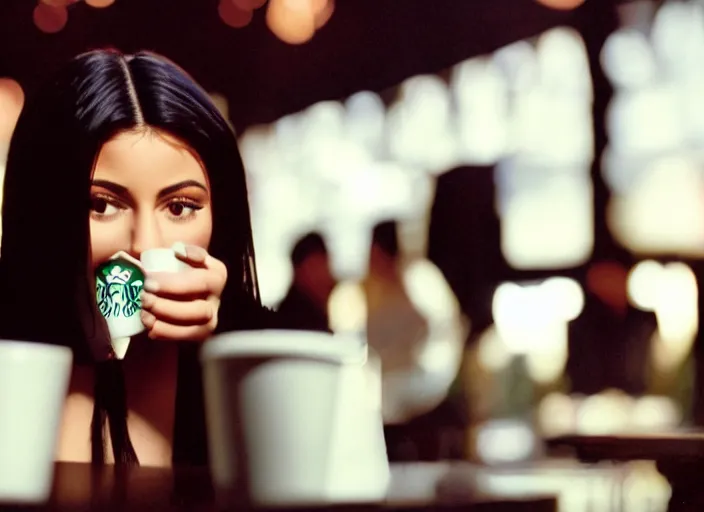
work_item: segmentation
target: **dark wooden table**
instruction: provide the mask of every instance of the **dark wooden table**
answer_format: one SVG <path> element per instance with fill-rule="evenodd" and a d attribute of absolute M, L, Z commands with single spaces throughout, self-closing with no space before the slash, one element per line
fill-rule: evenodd
<path fill-rule="evenodd" d="M 565 448 L 572 450 L 582 462 L 651 460 L 655 462 L 659 471 L 668 481 L 672 489 L 672 494 L 667 509 L 672 512 L 704 511 L 704 431 L 679 431 L 670 433 L 606 435 L 601 436 L 579 435 L 568 435 L 547 439 L 547 446 L 553 454 L 563 453 Z"/>
<path fill-rule="evenodd" d="M 53 496 L 50 503 L 42 507 L 18 507 L 0 506 L 0 510 L 95 511 L 180 511 L 209 512 L 218 511 L 208 472 L 205 468 L 179 468 L 175 469 L 137 468 L 129 470 L 120 470 L 114 467 L 94 468 L 87 464 L 59 463 L 56 468 Z M 456 474 L 451 485 L 443 484 L 444 477 L 436 472 L 427 472 L 427 478 L 417 472 L 401 471 L 392 469 L 394 493 L 386 502 L 367 506 L 349 506 L 339 505 L 324 508 L 343 511 L 370 510 L 440 510 L 447 509 L 489 512 L 556 512 L 557 501 L 555 496 L 537 495 L 511 497 L 488 495 L 473 486 L 473 481 L 459 482 Z M 432 496 L 427 492 L 419 492 L 419 486 L 432 490 Z M 237 511 L 245 509 L 244 505 L 236 507 Z M 409 493 L 403 492 L 407 486 Z"/>

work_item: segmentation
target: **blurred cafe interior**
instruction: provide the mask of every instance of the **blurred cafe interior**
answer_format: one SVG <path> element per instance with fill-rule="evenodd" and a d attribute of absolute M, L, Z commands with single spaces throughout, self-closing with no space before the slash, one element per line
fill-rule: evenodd
<path fill-rule="evenodd" d="M 381 362 L 382 408 L 390 462 L 469 461 L 491 470 L 483 475 L 485 488 L 505 494 L 546 493 L 558 495 L 559 510 L 666 511 L 672 493 L 669 481 L 649 460 L 580 462 L 572 452 L 553 453 L 545 440 L 566 435 L 597 436 L 657 433 L 704 427 L 704 330 L 700 329 L 700 292 L 704 271 L 704 0 L 268 0 L 1 0 L 0 11 L 0 171 L 23 99 L 67 59 L 90 48 L 115 47 L 127 52 L 148 48 L 174 60 L 202 84 L 235 129 L 246 171 L 261 300 L 303 331 L 362 332 Z"/>

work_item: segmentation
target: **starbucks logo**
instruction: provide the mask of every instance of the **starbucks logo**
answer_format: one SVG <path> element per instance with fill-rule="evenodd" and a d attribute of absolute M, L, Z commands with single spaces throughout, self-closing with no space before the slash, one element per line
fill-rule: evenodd
<path fill-rule="evenodd" d="M 98 268 L 96 275 L 96 290 L 98 307 L 102 315 L 106 318 L 128 318 L 133 316 L 141 310 L 141 302 L 139 297 L 143 287 L 144 275 L 140 268 L 128 261 L 120 259 L 110 261 Z"/>

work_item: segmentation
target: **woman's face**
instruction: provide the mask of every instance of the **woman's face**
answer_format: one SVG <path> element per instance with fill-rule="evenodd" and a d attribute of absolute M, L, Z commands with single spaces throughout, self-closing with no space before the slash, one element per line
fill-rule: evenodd
<path fill-rule="evenodd" d="M 119 134 L 104 144 L 98 156 L 91 185 L 90 231 L 93 269 L 121 250 L 139 259 L 141 252 L 149 249 L 169 247 L 177 242 L 208 248 L 212 232 L 212 213 L 210 199 L 210 189 L 206 174 L 200 162 L 184 144 L 167 134 L 152 129 Z"/>

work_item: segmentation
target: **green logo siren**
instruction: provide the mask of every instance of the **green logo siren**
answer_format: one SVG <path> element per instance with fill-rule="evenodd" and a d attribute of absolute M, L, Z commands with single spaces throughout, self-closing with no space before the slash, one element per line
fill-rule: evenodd
<path fill-rule="evenodd" d="M 106 319 L 113 318 L 130 318 L 141 310 L 140 294 L 142 290 L 145 277 L 143 271 L 135 264 L 123 258 L 117 258 L 107 262 L 99 267 L 96 272 L 96 290 L 98 307 L 101 313 Z"/>

